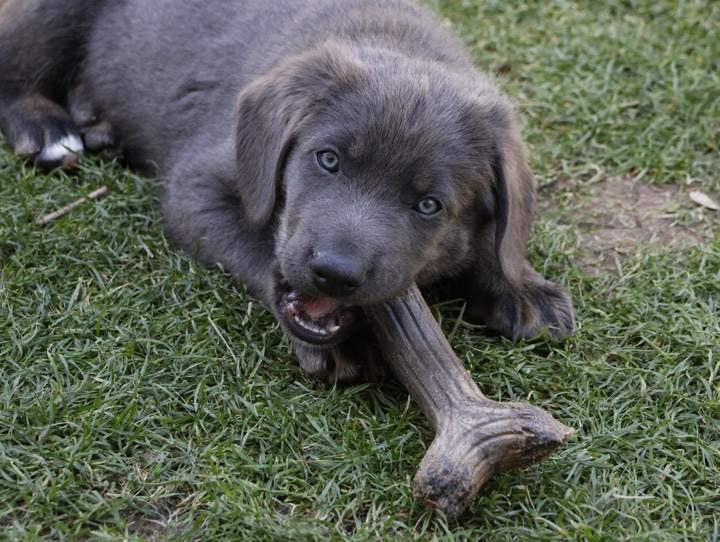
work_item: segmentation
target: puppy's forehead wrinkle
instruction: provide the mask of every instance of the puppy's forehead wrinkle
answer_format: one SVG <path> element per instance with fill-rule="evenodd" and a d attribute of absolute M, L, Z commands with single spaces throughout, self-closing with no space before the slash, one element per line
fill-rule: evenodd
<path fill-rule="evenodd" d="M 375 225 L 370 231 L 378 234 L 378 241 L 385 237 L 385 232 L 390 231 L 395 227 L 402 223 L 403 219 L 394 212 L 394 207 L 383 202 L 376 198 L 369 198 L 365 195 L 361 194 L 357 194 L 357 196 L 351 199 L 344 205 L 340 207 L 339 214 L 344 220 L 347 225 L 348 229 L 352 231 L 354 235 L 359 231 L 366 232 L 368 223 Z"/>
<path fill-rule="evenodd" d="M 504 106 L 488 106 L 482 109 L 472 104 L 462 106 L 433 103 L 433 95 L 420 95 L 410 92 L 406 96 L 398 95 L 393 98 L 384 97 L 366 109 L 365 113 L 355 112 L 347 117 L 348 124 L 352 124 L 352 135 L 347 153 L 359 163 L 372 164 L 381 167 L 393 167 L 404 161 L 403 169 L 407 171 L 412 168 L 421 170 L 425 167 L 447 167 L 461 170 L 484 169 L 500 135 L 506 128 Z"/>

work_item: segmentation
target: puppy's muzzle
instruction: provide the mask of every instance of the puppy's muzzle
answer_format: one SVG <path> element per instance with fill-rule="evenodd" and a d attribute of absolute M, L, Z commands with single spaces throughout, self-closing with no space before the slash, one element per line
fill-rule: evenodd
<path fill-rule="evenodd" d="M 368 265 L 359 252 L 347 246 L 340 249 L 332 248 L 314 249 L 305 265 L 306 276 L 312 286 L 307 292 L 295 289 L 283 278 L 278 282 L 281 293 L 279 300 L 280 313 L 288 329 L 298 338 L 306 342 L 318 345 L 330 345 L 336 343 L 346 336 L 354 326 L 355 322 L 362 316 L 362 311 L 356 306 L 346 305 L 343 301 L 356 292 L 365 284 L 368 273 Z"/>

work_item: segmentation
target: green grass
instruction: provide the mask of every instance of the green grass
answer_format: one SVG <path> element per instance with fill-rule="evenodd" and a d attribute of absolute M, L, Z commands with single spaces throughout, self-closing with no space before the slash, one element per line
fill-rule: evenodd
<path fill-rule="evenodd" d="M 720 216 L 682 200 L 674 211 L 673 221 L 712 235 L 670 248 L 646 243 L 618 261 L 620 272 L 589 277 L 577 261 L 584 248 L 582 232 L 574 221 L 580 198 L 545 190 L 542 197 L 557 199 L 554 210 L 538 216 L 529 257 L 538 270 L 568 286 L 577 306 L 579 331 L 562 344 L 538 342 L 514 344 L 457 321 L 461 306 L 435 308 L 454 348 L 488 396 L 496 399 L 531 401 L 578 430 L 577 436 L 546 462 L 522 471 L 510 471 L 487 483 L 471 510 L 455 522 L 436 517 L 411 497 L 411 479 L 433 432 L 403 388 L 389 379 L 381 384 L 331 390 L 302 374 L 283 335 L 268 313 L 219 270 L 204 270 L 168 245 L 160 232 L 155 209 L 158 183 L 87 156 L 76 170 L 46 174 L 31 168 L 1 145 L 0 156 L 0 540 L 438 540 L 717 541 L 720 537 Z M 639 1 L 592 3 L 557 1 L 539 3 L 432 2 L 473 49 L 480 67 L 494 74 L 517 101 L 540 184 L 570 178 L 592 183 L 610 175 L 632 175 L 654 185 L 703 190 L 717 198 L 720 187 L 720 7 L 715 2 Z M 111 193 L 42 228 L 32 221 L 104 184 Z"/>

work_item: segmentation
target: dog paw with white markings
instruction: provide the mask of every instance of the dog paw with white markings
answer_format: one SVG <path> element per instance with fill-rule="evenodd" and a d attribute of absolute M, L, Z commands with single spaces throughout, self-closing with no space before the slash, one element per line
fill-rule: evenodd
<path fill-rule="evenodd" d="M 36 165 L 48 168 L 72 166 L 77 160 L 77 156 L 84 148 L 81 137 L 73 121 L 62 107 L 39 95 L 29 95 L 12 102 L 5 114 L 2 129 L 6 134 L 16 155 L 28 155 Z"/>

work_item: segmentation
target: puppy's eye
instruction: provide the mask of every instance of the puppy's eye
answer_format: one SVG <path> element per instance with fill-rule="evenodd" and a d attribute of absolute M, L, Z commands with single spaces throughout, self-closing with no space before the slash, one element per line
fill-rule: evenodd
<path fill-rule="evenodd" d="M 324 169 L 332 173 L 335 173 L 339 171 L 339 157 L 334 151 L 322 151 L 317 154 L 317 160 L 320 166 Z"/>
<path fill-rule="evenodd" d="M 419 213 L 426 216 L 431 216 L 436 214 L 442 209 L 442 205 L 440 201 L 431 197 L 422 199 L 412 208 Z"/>

